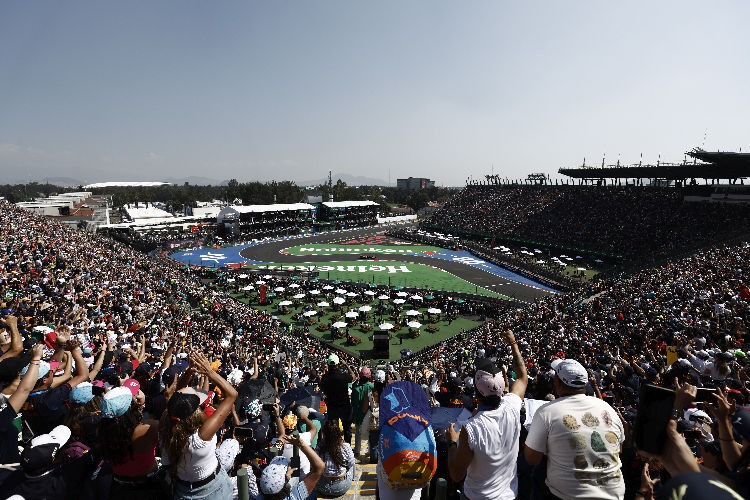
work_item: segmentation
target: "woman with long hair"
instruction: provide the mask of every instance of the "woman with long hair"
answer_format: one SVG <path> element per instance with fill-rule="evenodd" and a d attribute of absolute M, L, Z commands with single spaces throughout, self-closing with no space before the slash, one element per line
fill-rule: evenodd
<path fill-rule="evenodd" d="M 325 468 L 322 476 L 316 487 L 318 494 L 325 497 L 337 497 L 346 493 L 352 485 L 355 471 L 355 458 L 350 444 L 344 441 L 342 423 L 340 419 L 329 419 L 324 422 L 321 431 L 322 436 L 318 444 L 318 451 L 321 458 L 325 463 Z"/>
<path fill-rule="evenodd" d="M 143 420 L 142 406 L 138 401 L 140 391 L 137 382 L 131 379 L 125 382 L 124 386 L 115 388 L 106 393 L 102 399 L 101 408 L 101 419 L 98 426 L 97 433 L 99 451 L 112 470 L 114 476 L 109 499 L 132 499 L 136 494 L 141 500 L 164 499 L 164 485 L 155 456 L 159 426 L 159 422 L 155 420 Z"/>
<path fill-rule="evenodd" d="M 64 419 L 64 425 L 71 429 L 73 439 L 91 448 L 95 448 L 97 443 L 97 431 L 98 425 L 101 419 L 100 410 L 102 398 L 93 394 L 93 385 L 89 382 L 85 382 L 76 386 L 70 393 L 67 412 Z"/>
<path fill-rule="evenodd" d="M 231 412 L 237 393 L 233 386 L 211 368 L 210 362 L 201 352 L 195 351 L 190 355 L 189 371 L 204 375 L 214 384 L 219 387 L 225 398 L 208 418 L 200 406 L 207 396 L 192 389 L 183 389 L 171 396 L 167 404 L 167 412 L 162 416 L 159 439 L 163 451 L 162 455 L 169 463 L 173 484 L 174 498 L 195 500 L 202 499 L 232 499 L 231 481 L 216 456 L 217 432 Z"/>

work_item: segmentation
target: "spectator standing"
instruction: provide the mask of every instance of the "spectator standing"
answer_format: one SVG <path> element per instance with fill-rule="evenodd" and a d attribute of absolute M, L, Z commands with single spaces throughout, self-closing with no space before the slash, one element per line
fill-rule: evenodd
<path fill-rule="evenodd" d="M 359 378 L 352 388 L 351 398 L 352 410 L 352 420 L 355 426 L 355 437 L 354 454 L 357 459 L 363 458 L 361 454 L 362 441 L 368 439 L 369 427 L 369 414 L 368 395 L 374 386 L 371 380 L 371 369 L 365 365 L 360 371 Z"/>
<path fill-rule="evenodd" d="M 340 369 L 338 366 L 340 362 L 338 355 L 334 354 L 330 354 L 327 359 L 328 365 L 327 372 L 322 376 L 321 387 L 325 397 L 325 401 L 327 409 L 327 418 L 336 420 L 340 418 L 344 429 L 344 438 L 346 442 L 351 442 L 351 431 L 352 407 L 349 392 L 349 384 L 354 381 L 355 376 L 351 369 L 345 361 L 341 362 L 346 371 Z"/>
<path fill-rule="evenodd" d="M 464 480 L 464 493 L 467 499 L 515 499 L 518 493 L 516 467 L 521 429 L 520 413 L 528 381 L 525 364 L 513 334 L 509 329 L 503 336 L 512 349 L 514 369 L 518 377 L 513 384 L 511 392 L 503 397 L 505 382 L 504 374 L 487 358 L 479 359 L 476 364 L 477 369 L 473 380 L 479 405 L 476 413 L 458 433 L 452 423 L 446 435 L 449 442 L 448 465 L 452 479 L 457 482 Z"/>
<path fill-rule="evenodd" d="M 545 454 L 548 458 L 546 484 L 553 499 L 597 498 L 619 500 L 624 499 L 625 485 L 622 477 L 620 457 L 621 445 L 624 440 L 624 428 L 614 409 L 604 401 L 585 394 L 588 374 L 585 368 L 575 360 L 567 359 L 556 364 L 554 383 L 557 399 L 539 408 L 535 414 L 525 444 L 525 458 L 530 465 L 538 465 Z"/>

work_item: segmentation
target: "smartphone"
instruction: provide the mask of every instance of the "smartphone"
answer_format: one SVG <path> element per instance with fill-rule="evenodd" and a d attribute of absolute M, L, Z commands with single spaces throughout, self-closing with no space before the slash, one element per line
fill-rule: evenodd
<path fill-rule="evenodd" d="M 649 384 L 641 386 L 639 404 L 635 423 L 633 431 L 636 448 L 654 454 L 661 454 L 667 437 L 666 428 L 671 415 L 674 403 L 675 394 L 673 390 Z"/>
<path fill-rule="evenodd" d="M 718 393 L 716 388 L 710 388 L 702 387 L 697 389 L 697 394 L 695 400 L 697 402 L 707 402 L 712 403 L 716 401 L 713 395 Z"/>

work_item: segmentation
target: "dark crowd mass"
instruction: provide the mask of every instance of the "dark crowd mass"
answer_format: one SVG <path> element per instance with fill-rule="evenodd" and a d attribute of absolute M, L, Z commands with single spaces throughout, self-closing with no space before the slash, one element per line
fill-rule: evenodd
<path fill-rule="evenodd" d="M 378 498 L 555 499 L 747 498 L 749 493 L 750 429 L 748 352 L 750 313 L 750 243 L 718 244 L 662 266 L 578 285 L 568 293 L 546 297 L 531 304 L 492 307 L 467 301 L 455 313 L 482 312 L 484 325 L 396 362 L 381 364 L 360 360 L 239 301 L 195 271 L 160 255 L 147 255 L 114 240 L 77 230 L 0 202 L 0 497 L 18 499 L 128 499 L 337 498 L 354 489 L 358 470 L 375 464 Z M 722 231 L 691 210 L 675 208 L 671 194 L 657 190 L 635 194 L 613 189 L 606 210 L 623 215 L 621 227 L 603 227 L 594 215 L 605 208 L 591 190 L 504 188 L 491 194 L 482 187 L 469 187 L 441 210 L 446 224 L 546 235 L 571 242 L 591 241 L 608 250 L 637 251 L 679 244 L 688 237 L 711 239 Z M 717 206 L 706 210 L 728 223 L 738 222 L 742 208 Z M 669 228 L 646 237 L 642 232 L 668 223 Z M 271 277 L 271 284 L 286 283 L 285 278 Z M 516 223 L 504 213 L 515 210 Z"/>

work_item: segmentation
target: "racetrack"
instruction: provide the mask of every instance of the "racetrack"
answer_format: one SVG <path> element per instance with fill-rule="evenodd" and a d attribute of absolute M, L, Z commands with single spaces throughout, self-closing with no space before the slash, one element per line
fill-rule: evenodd
<path fill-rule="evenodd" d="M 310 255 L 289 255 L 280 251 L 290 247 L 328 243 L 337 243 L 350 240 L 366 238 L 384 234 L 387 229 L 383 227 L 369 227 L 350 231 L 323 233 L 312 236 L 270 242 L 251 246 L 242 250 L 240 254 L 243 258 L 256 261 L 282 263 L 327 263 L 331 261 L 359 261 L 359 254 L 338 254 L 334 256 Z M 477 286 L 500 293 L 525 302 L 531 302 L 537 298 L 556 293 L 545 289 L 511 280 L 484 270 L 459 262 L 412 254 L 391 253 L 381 258 L 393 261 L 413 262 L 443 269 L 452 274 Z"/>

